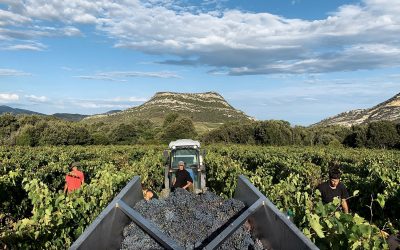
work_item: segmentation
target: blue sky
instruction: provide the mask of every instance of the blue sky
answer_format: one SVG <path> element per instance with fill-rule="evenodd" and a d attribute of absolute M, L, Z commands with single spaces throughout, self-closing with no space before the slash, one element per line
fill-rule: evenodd
<path fill-rule="evenodd" d="M 391 0 L 344 1 L 340 0 L 321 1 L 301 0 L 284 1 L 280 0 L 246 0 L 223 1 L 153 0 L 149 1 L 127 0 L 106 1 L 72 0 L 0 0 L 0 104 L 50 114 L 59 112 L 93 114 L 140 105 L 159 91 L 190 92 L 216 91 L 226 98 L 233 106 L 260 120 L 273 119 L 284 119 L 295 125 L 307 125 L 348 110 L 371 107 L 397 94 L 400 86 L 400 2 Z"/>

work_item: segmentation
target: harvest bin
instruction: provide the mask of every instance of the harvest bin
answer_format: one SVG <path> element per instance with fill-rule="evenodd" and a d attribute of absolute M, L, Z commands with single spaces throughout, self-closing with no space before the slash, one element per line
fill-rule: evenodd
<path fill-rule="evenodd" d="M 238 183 L 235 193 L 234 198 L 241 201 L 246 205 L 246 209 L 232 222 L 224 227 L 222 231 L 214 237 L 204 249 L 216 249 L 243 224 L 248 221 L 251 226 L 253 233 L 262 243 L 264 248 L 269 249 L 318 249 L 300 230 L 277 209 L 274 204 L 249 182 L 247 178 L 241 175 L 238 177 Z M 133 221 L 162 246 L 167 249 L 184 249 L 171 238 L 162 232 L 151 222 L 143 217 L 133 209 L 135 203 L 143 199 L 142 189 L 139 175 L 135 176 L 100 214 L 93 222 L 73 244 L 70 249 L 119 249 L 123 238 L 122 234 L 124 227 Z"/>

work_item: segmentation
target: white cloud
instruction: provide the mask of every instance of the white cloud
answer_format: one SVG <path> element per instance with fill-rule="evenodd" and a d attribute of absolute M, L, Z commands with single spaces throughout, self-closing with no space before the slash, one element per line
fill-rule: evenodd
<path fill-rule="evenodd" d="M 115 40 L 115 47 L 128 48 L 152 54 L 172 55 L 177 59 L 164 62 L 183 65 L 208 65 L 214 69 L 210 72 L 227 71 L 232 75 L 285 73 L 296 74 L 307 72 L 323 72 L 346 71 L 400 66 L 400 41 L 397 36 L 400 32 L 400 7 L 391 0 L 365 0 L 359 4 L 343 5 L 324 19 L 313 21 L 287 18 L 267 13 L 249 13 L 237 10 L 218 10 L 214 12 L 208 12 L 203 9 L 205 5 L 198 7 L 191 6 L 182 1 L 164 0 L 156 0 L 144 2 L 138 0 L 124 1 L 115 1 L 101 0 L 97 1 L 81 0 L 64 1 L 60 0 L 36 0 L 24 1 L 5 1 L 9 8 L 0 12 L 0 21 L 15 28 L 0 29 L 0 39 L 29 39 L 55 35 L 81 35 L 81 31 L 72 25 L 88 24 Z M 58 31 L 54 33 L 40 26 L 41 21 L 53 21 L 57 24 L 53 28 Z M 17 29 L 21 23 L 35 23 L 36 26 L 24 26 L 26 30 Z M 133 74 L 130 76 L 161 77 L 150 75 Z M 206 5 L 214 2 L 209 0 Z M 66 27 L 60 29 L 60 24 Z"/>
<path fill-rule="evenodd" d="M 115 81 L 119 81 L 123 82 L 127 81 L 126 79 L 122 79 L 120 78 L 139 77 L 161 78 L 183 78 L 176 74 L 177 73 L 167 71 L 153 72 L 149 72 L 129 71 L 114 71 L 110 72 L 104 72 L 98 73 L 94 75 L 88 75 L 76 76 L 74 77 L 89 80 L 94 80 Z"/>
<path fill-rule="evenodd" d="M 31 76 L 31 74 L 29 73 L 24 72 L 12 69 L 1 69 L 0 67 L 0 77 L 5 76 Z"/>
<path fill-rule="evenodd" d="M 65 102 L 75 106 L 87 109 L 97 109 L 101 108 L 114 109 L 126 109 L 136 105 L 137 103 L 141 103 L 147 101 L 148 99 L 149 98 L 137 97 L 118 97 L 109 99 L 85 100 L 68 100 Z"/>
<path fill-rule="evenodd" d="M 125 82 L 127 81 L 123 79 L 121 79 L 113 78 L 108 76 L 98 75 L 91 75 L 93 76 L 86 75 L 82 75 L 80 76 L 75 76 L 73 77 L 87 80 L 95 80 L 108 81 Z"/>
<path fill-rule="evenodd" d="M 48 101 L 48 98 L 45 96 L 28 95 L 27 95 L 25 95 L 25 98 L 29 101 L 35 103 L 43 103 Z"/>
<path fill-rule="evenodd" d="M 133 105 L 121 104 L 112 104 L 100 103 L 84 101 L 85 102 L 75 102 L 74 104 L 79 107 L 83 108 L 92 109 L 103 108 L 116 109 L 114 108 L 121 109 L 125 109 L 130 107 Z"/>
<path fill-rule="evenodd" d="M 17 101 L 19 100 L 19 95 L 10 93 L 0 93 L 0 103 L 7 103 Z"/>
<path fill-rule="evenodd" d="M 363 77 L 343 79 L 319 79 L 318 77 L 311 83 L 298 79 L 290 80 L 279 85 L 273 91 L 269 90 L 243 90 L 239 92 L 233 92 L 227 93 L 223 96 L 228 99 L 232 105 L 241 107 L 244 112 L 259 119 L 281 119 L 289 121 L 293 124 L 298 124 L 309 125 L 331 116 L 350 110 L 370 108 L 396 95 L 399 91 L 398 86 L 400 85 L 395 81 L 390 81 L 390 76 L 381 76 L 383 77 L 373 78 Z"/>
<path fill-rule="evenodd" d="M 78 28 L 70 26 L 68 27 L 66 27 L 62 29 L 63 34 L 66 36 L 72 37 L 73 36 L 78 36 L 82 35 L 81 31 Z"/>
<path fill-rule="evenodd" d="M 74 70 L 70 67 L 64 66 L 62 66 L 61 69 L 67 71 L 72 71 Z"/>
<path fill-rule="evenodd" d="M 116 72 L 111 72 L 101 73 L 104 75 L 108 75 L 122 77 L 143 77 L 162 78 L 181 78 L 180 76 L 173 72 L 166 71 L 154 72 L 148 72 L 128 71 L 114 71 Z"/>
<path fill-rule="evenodd" d="M 148 100 L 148 98 L 138 97 L 115 97 L 117 98 L 110 99 L 110 101 L 121 102 L 144 102 Z"/>
<path fill-rule="evenodd" d="M 39 51 L 43 51 L 46 47 L 46 46 L 40 43 L 32 43 L 30 44 L 16 44 L 8 46 L 5 47 L 4 50 L 24 50 Z"/>
<path fill-rule="evenodd" d="M 1 26 L 10 25 L 18 25 L 23 23 L 30 22 L 31 20 L 30 18 L 25 16 L 21 15 L 8 11 L 1 9 L 0 10 L 0 28 Z"/>

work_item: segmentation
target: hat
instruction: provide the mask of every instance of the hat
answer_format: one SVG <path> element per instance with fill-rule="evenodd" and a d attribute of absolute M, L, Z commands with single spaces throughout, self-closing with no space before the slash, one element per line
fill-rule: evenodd
<path fill-rule="evenodd" d="M 73 162 L 72 164 L 71 162 L 71 167 L 76 167 L 80 166 L 80 163 L 78 162 Z"/>
<path fill-rule="evenodd" d="M 183 166 L 186 164 L 182 161 L 179 161 L 178 164 L 178 166 L 182 165 Z"/>

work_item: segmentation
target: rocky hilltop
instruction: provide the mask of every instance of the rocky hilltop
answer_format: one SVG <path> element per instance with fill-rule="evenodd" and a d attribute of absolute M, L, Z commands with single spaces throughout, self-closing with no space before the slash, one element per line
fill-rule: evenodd
<path fill-rule="evenodd" d="M 164 119 L 167 114 L 175 112 L 183 116 L 190 117 L 194 122 L 217 123 L 224 123 L 230 121 L 250 120 L 253 119 L 241 111 L 235 109 L 220 95 L 214 92 L 198 93 L 186 93 L 164 92 L 158 92 L 148 101 L 139 106 L 130 108 L 126 110 L 112 114 L 92 116 L 85 119 L 87 121 L 116 120 L 121 121 L 126 121 L 134 118 L 139 119 L 149 119 L 153 121 L 160 121 Z"/>
<path fill-rule="evenodd" d="M 399 123 L 400 123 L 400 93 L 386 101 L 379 104 L 371 108 L 367 109 L 359 109 L 345 112 L 335 116 L 325 119 L 313 125 L 320 125 L 324 126 L 331 125 L 338 125 L 349 126 L 369 123 L 369 122 L 385 120 L 393 121 Z"/>

